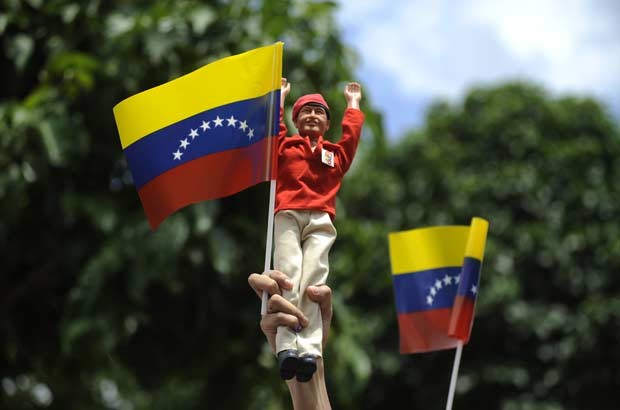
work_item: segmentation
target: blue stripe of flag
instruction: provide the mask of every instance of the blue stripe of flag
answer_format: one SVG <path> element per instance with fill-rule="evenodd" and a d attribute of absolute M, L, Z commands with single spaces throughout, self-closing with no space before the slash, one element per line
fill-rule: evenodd
<path fill-rule="evenodd" d="M 393 280 L 397 312 L 400 313 L 407 313 L 452 307 L 457 290 L 458 285 L 455 278 L 459 276 L 462 267 L 445 267 L 435 269 L 403 274 L 393 275 Z"/>
<path fill-rule="evenodd" d="M 137 190 L 154 178 L 175 167 L 206 155 L 233 149 L 246 147 L 255 143 L 266 137 L 267 132 L 266 127 L 268 123 L 270 101 L 274 101 L 273 124 L 272 132 L 275 136 L 278 132 L 280 91 L 278 90 L 257 98 L 236 102 L 208 110 L 195 115 L 157 131 L 135 142 L 124 150 Z M 239 127 L 241 121 L 246 121 L 248 127 L 244 132 Z M 216 127 L 214 121 L 218 117 L 223 120 L 222 126 Z M 201 126 L 203 121 L 209 122 L 210 129 L 203 130 Z M 229 126 L 228 119 L 232 116 L 237 121 L 234 126 Z M 173 153 L 178 151 L 182 153 L 181 160 L 175 159 Z M 186 139 L 190 143 L 185 148 L 181 148 L 181 141 Z M 193 139 L 189 134 L 192 129 L 199 134 Z M 253 129 L 253 138 L 248 137 L 249 128 Z"/>
<path fill-rule="evenodd" d="M 475 300 L 477 293 L 472 293 L 472 286 L 478 288 L 481 266 L 481 262 L 475 258 L 469 257 L 465 257 L 458 289 L 458 295 L 466 297 Z"/>

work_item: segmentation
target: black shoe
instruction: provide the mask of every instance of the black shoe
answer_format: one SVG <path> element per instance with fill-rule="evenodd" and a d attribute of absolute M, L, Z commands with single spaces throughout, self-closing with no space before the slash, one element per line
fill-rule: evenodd
<path fill-rule="evenodd" d="M 308 382 L 313 376 L 316 371 L 317 367 L 316 361 L 317 357 L 313 355 L 309 355 L 303 356 L 299 359 L 299 365 L 296 374 L 296 378 L 298 382 Z"/>
<path fill-rule="evenodd" d="M 292 379 L 295 375 L 298 369 L 300 362 L 297 350 L 290 349 L 288 350 L 284 350 L 278 353 L 278 363 L 279 367 L 280 375 L 283 380 L 288 380 Z"/>

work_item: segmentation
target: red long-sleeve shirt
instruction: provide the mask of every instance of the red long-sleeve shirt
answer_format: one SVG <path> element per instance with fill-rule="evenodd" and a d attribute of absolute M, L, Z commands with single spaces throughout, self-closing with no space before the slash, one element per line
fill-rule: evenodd
<path fill-rule="evenodd" d="M 327 212 L 333 221 L 335 217 L 335 201 L 337 192 L 340 188 L 342 179 L 352 163 L 361 134 L 364 119 L 364 115 L 359 109 L 347 108 L 342 121 L 342 138 L 337 144 L 323 139 L 321 135 L 313 153 L 309 138 L 298 135 L 287 136 L 288 132 L 287 128 L 283 121 L 283 111 L 280 112 L 280 129 L 278 137 L 278 162 L 276 192 L 275 213 L 281 210 L 289 209 L 298 210 L 315 210 Z M 322 162 L 322 149 L 333 153 L 334 167 Z"/>

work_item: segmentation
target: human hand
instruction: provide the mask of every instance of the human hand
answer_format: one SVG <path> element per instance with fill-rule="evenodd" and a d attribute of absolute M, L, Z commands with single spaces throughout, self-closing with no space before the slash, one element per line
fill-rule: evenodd
<path fill-rule="evenodd" d="M 283 109 L 285 100 L 290 91 L 291 87 L 291 85 L 287 80 L 286 78 L 282 77 L 281 80 L 281 106 Z"/>
<path fill-rule="evenodd" d="M 252 273 L 247 280 L 260 299 L 265 290 L 270 296 L 267 307 L 267 314 L 261 318 L 260 326 L 275 354 L 275 339 L 278 326 L 286 326 L 294 330 L 308 326 L 308 320 L 300 310 L 281 295 L 281 289 L 291 290 L 293 285 L 286 274 L 273 270 L 265 274 Z M 330 329 L 333 314 L 332 303 L 332 292 L 328 285 L 321 285 L 317 286 L 308 286 L 307 291 L 308 297 L 319 304 L 322 317 L 323 333 L 322 346 L 326 345 Z"/>
<path fill-rule="evenodd" d="M 278 326 L 285 326 L 295 331 L 299 331 L 302 328 L 308 325 L 308 320 L 301 310 L 285 299 L 281 294 L 281 289 L 292 290 L 293 284 L 284 273 L 274 270 L 264 274 L 252 273 L 247 280 L 260 299 L 264 290 L 269 294 L 269 298 L 267 306 L 267 314 L 263 315 L 261 319 L 260 326 L 267 339 L 267 340 L 275 354 L 275 340 Z"/>
<path fill-rule="evenodd" d="M 347 108 L 354 108 L 359 109 L 359 103 L 362 97 L 361 86 L 358 82 L 349 82 L 345 87 L 344 92 L 345 98 L 347 102 Z"/>
<path fill-rule="evenodd" d="M 279 326 L 287 326 L 295 330 L 300 324 L 307 327 L 308 321 L 300 310 L 281 296 L 281 289 L 291 290 L 294 285 L 284 273 L 277 271 L 270 271 L 266 274 L 252 273 L 247 280 L 260 299 L 264 290 L 270 295 L 267 312 L 261 319 L 260 325 L 274 353 L 276 333 Z M 307 383 L 298 382 L 294 379 L 286 381 L 293 403 L 294 410 L 332 410 L 326 388 L 323 359 L 319 358 L 317 362 L 317 370 L 313 378 Z M 319 304 L 322 317 L 323 333 L 322 343 L 325 348 L 332 320 L 332 290 L 326 285 L 309 286 L 306 291 L 309 298 Z"/>

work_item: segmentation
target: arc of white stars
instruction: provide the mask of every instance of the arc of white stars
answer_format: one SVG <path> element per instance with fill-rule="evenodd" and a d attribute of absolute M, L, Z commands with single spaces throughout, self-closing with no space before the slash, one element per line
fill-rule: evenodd
<path fill-rule="evenodd" d="M 431 307 L 434 301 L 434 300 L 437 295 L 439 290 L 440 290 L 445 286 L 454 285 L 454 286 L 458 285 L 460 281 L 460 275 L 450 276 L 446 274 L 443 278 L 435 280 L 435 281 L 429 290 L 429 293 L 426 298 L 426 303 Z M 477 290 L 475 286 L 472 286 L 471 292 L 475 294 Z"/>
<path fill-rule="evenodd" d="M 211 129 L 211 123 L 213 123 L 215 128 L 220 127 L 224 127 L 223 122 L 227 120 L 227 127 L 237 128 L 237 123 L 239 123 L 238 128 L 242 130 L 247 135 L 250 140 L 255 136 L 255 129 L 249 127 L 247 120 L 242 121 L 236 118 L 232 115 L 228 118 L 220 118 L 218 114 L 215 119 L 208 121 L 202 120 L 200 126 L 195 129 L 191 127 L 187 136 L 192 138 L 192 141 L 199 136 L 198 128 L 201 128 L 203 132 Z M 192 144 L 187 138 L 179 140 L 180 144 L 178 150 L 172 153 L 174 160 L 181 160 L 183 153 L 181 149 L 187 150 L 187 147 Z"/>

